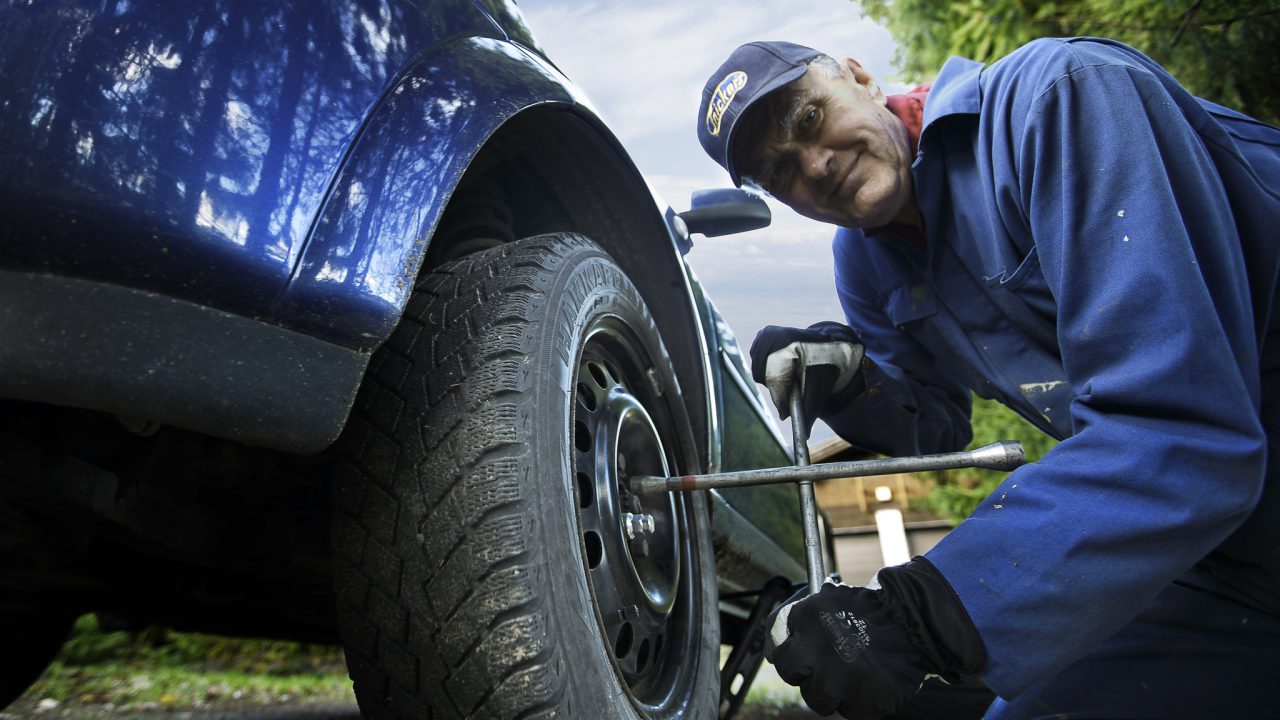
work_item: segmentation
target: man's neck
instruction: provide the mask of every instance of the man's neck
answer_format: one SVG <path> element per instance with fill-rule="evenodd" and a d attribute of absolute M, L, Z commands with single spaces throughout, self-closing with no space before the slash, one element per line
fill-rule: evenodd
<path fill-rule="evenodd" d="M 923 223 L 920 216 L 918 204 L 915 198 L 914 188 L 912 193 L 899 212 L 890 223 L 905 225 L 915 228 L 919 230 L 923 230 Z"/>
<path fill-rule="evenodd" d="M 886 108 L 901 121 L 906 132 L 909 145 L 913 155 L 918 152 L 919 139 L 922 132 L 924 104 L 932 83 L 927 83 L 916 87 L 906 93 L 898 95 L 891 95 L 886 98 Z M 923 226 L 913 186 L 908 199 L 895 217 L 891 222 L 923 230 Z"/>

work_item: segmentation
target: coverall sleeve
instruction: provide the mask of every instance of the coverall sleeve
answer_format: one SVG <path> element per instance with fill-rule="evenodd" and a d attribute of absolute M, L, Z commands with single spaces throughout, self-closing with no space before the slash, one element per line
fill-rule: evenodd
<path fill-rule="evenodd" d="M 841 228 L 833 241 L 837 292 L 848 323 L 863 340 L 870 363 L 864 363 L 863 371 L 867 389 L 839 412 L 822 418 L 834 431 L 856 447 L 889 455 L 910 455 L 956 451 L 964 448 L 971 439 L 969 390 L 958 379 L 938 371 L 931 353 L 914 338 L 894 325 L 881 307 L 876 286 L 866 271 L 867 259 L 851 255 L 856 243 L 868 242 L 859 231 Z"/>
<path fill-rule="evenodd" d="M 1259 498 L 1264 479 L 1265 439 L 1260 422 L 1257 344 L 1243 258 L 1228 199 L 1203 142 L 1178 107 L 1181 101 L 1151 71 L 1108 56 L 1105 48 L 1063 49 L 1081 55 L 1075 67 L 1029 98 L 1015 98 L 1007 117 L 1026 118 L 1020 132 L 1011 133 L 1019 169 L 1002 191 L 1017 194 L 1057 310 L 1057 333 L 1067 380 L 1075 393 L 1070 412 L 1075 433 L 1037 462 L 1014 471 L 983 505 L 926 555 L 952 584 L 986 643 L 990 661 L 981 676 L 1000 696 L 1012 697 L 1082 656 L 1120 629 L 1167 585 L 1221 543 L 1245 519 Z"/>

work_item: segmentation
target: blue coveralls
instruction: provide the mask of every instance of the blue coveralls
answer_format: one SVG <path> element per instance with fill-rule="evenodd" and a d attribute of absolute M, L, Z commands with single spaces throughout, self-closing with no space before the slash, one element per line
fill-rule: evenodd
<path fill-rule="evenodd" d="M 1126 45 L 1097 39 L 1035 41 L 989 67 L 955 57 L 944 66 L 928 97 L 913 178 L 928 241 L 923 246 L 840 228 L 834 242 L 837 287 L 849 324 L 860 333 L 878 366 L 868 375 L 869 390 L 828 422 L 839 434 L 866 448 L 896 455 L 957 450 L 969 441 L 969 390 L 1004 403 L 1062 442 L 1041 460 L 1016 471 L 967 519 L 926 555 L 954 587 L 984 640 L 991 658 L 980 676 L 1000 697 L 988 717 L 1255 717 L 1262 697 L 1280 697 L 1280 478 L 1280 314 L 1274 313 L 1280 255 L 1280 130 L 1189 95 L 1157 64 Z M 1280 700 L 1265 701 L 1280 718 Z"/>

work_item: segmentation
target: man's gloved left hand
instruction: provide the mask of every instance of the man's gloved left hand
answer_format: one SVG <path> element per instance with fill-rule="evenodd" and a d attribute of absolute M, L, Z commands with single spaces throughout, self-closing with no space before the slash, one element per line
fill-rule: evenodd
<path fill-rule="evenodd" d="M 795 381 L 799 379 L 803 390 L 802 407 L 810 429 L 817 419 L 844 406 L 850 399 L 863 391 L 864 383 L 860 373 L 864 355 L 864 348 L 857 334 L 849 326 L 829 321 L 815 324 L 806 329 L 783 327 L 770 325 L 759 331 L 750 348 L 753 379 L 767 387 L 781 419 L 787 419 L 790 414 L 790 399 Z"/>
<path fill-rule="evenodd" d="M 798 686 L 805 701 L 815 712 L 825 715 L 837 710 L 845 718 L 871 719 L 891 716 L 917 692 L 929 674 L 951 680 L 961 673 L 977 673 L 987 659 L 981 638 L 948 582 L 927 560 L 919 557 L 903 565 L 882 569 L 878 575 L 880 589 L 854 587 L 828 582 L 818 593 L 784 605 L 775 611 L 766 655 L 784 681 Z"/>

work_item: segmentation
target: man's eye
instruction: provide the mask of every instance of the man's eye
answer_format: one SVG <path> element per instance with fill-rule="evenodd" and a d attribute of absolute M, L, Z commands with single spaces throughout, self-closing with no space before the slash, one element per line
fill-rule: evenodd
<path fill-rule="evenodd" d="M 811 108 L 802 116 L 799 124 L 802 131 L 811 131 L 817 124 L 820 115 L 816 109 Z"/>

